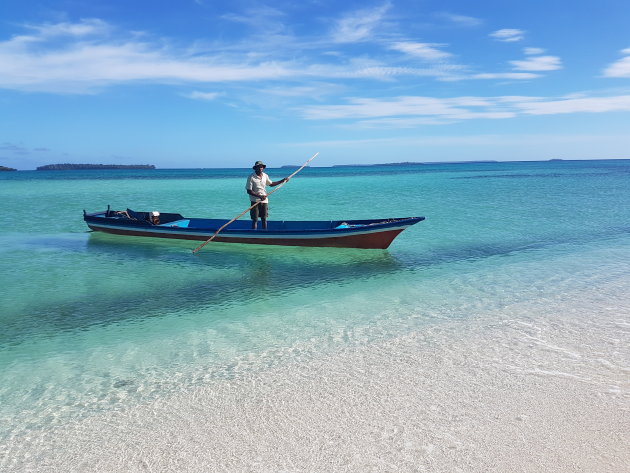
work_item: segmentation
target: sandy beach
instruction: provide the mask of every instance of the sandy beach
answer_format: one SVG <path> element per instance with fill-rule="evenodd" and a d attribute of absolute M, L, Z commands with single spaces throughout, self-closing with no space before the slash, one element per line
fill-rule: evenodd
<path fill-rule="evenodd" d="M 340 352 L 314 356 L 308 346 L 292 347 L 303 352 L 300 361 L 209 383 L 175 396 L 159 399 L 133 409 L 115 410 L 50 430 L 13 437 L 2 446 L 2 471 L 126 472 L 367 472 L 615 472 L 630 471 L 630 310 L 610 309 L 630 306 L 630 295 L 624 293 L 622 281 L 615 281 L 606 287 L 508 307 L 467 320 L 452 320 L 402 337 L 348 348 Z"/>

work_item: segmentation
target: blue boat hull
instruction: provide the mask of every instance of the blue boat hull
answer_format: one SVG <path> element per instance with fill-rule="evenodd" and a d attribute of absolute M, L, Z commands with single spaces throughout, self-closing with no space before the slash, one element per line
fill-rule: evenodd
<path fill-rule="evenodd" d="M 217 242 L 293 246 L 381 249 L 388 248 L 393 240 L 405 229 L 425 219 L 423 217 L 398 218 L 371 220 L 322 221 L 269 221 L 267 230 L 252 230 L 250 221 L 235 221 L 223 229 L 213 240 Z M 161 213 L 159 225 L 152 224 L 147 220 L 148 212 L 131 212 L 132 218 L 127 217 L 125 212 L 107 211 L 84 214 L 84 220 L 91 230 L 120 235 L 205 241 L 212 237 L 228 220 L 215 219 L 187 218 L 175 213 Z"/>

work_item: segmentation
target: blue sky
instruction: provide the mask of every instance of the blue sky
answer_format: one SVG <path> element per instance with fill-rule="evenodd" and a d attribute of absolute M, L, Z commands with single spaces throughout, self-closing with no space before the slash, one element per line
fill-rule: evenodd
<path fill-rule="evenodd" d="M 518 160 L 630 158 L 630 3 L 626 0 L 532 0 L 304 1 L 129 0 L 2 0 L 0 19 L 0 164 L 26 170 L 47 163 L 150 163 L 160 167 L 247 167 L 260 158 L 272 166 L 299 164 L 320 151 L 314 165 L 416 161 Z"/>

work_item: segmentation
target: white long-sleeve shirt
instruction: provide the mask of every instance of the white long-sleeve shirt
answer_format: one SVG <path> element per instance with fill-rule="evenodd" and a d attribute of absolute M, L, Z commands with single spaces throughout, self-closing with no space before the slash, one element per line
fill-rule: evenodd
<path fill-rule="evenodd" d="M 263 172 L 260 177 L 255 173 L 253 173 L 248 177 L 246 185 L 246 191 L 250 190 L 257 194 L 267 194 L 266 190 L 266 186 L 270 186 L 272 182 L 267 174 Z M 249 194 L 250 200 L 253 204 L 255 202 L 261 201 L 261 203 L 268 203 L 268 199 L 266 197 L 262 200 L 258 197 Z"/>

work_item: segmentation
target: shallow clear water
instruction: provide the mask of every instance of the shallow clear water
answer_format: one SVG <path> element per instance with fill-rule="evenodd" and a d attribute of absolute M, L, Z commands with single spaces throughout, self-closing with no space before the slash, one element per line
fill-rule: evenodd
<path fill-rule="evenodd" d="M 478 163 L 441 165 L 308 168 L 272 197 L 269 218 L 315 220 L 421 216 L 427 219 L 402 233 L 388 250 L 354 250 L 210 244 L 195 256 L 190 253 L 196 242 L 179 242 L 88 233 L 81 210 L 96 211 L 107 207 L 178 212 L 186 216 L 232 218 L 248 206 L 244 188 L 247 170 L 74 171 L 0 173 L 0 274 L 2 285 L 0 314 L 0 440 L 37 428 L 45 430 L 97 412 L 118 409 L 186 390 L 215 379 L 234 378 L 273 366 L 299 362 L 347 348 L 418 332 L 449 320 L 473 318 L 513 304 L 536 306 L 535 301 L 611 283 L 622 285 L 630 280 L 630 161 L 588 161 L 576 162 Z M 293 171 L 268 169 L 273 180 Z"/>

